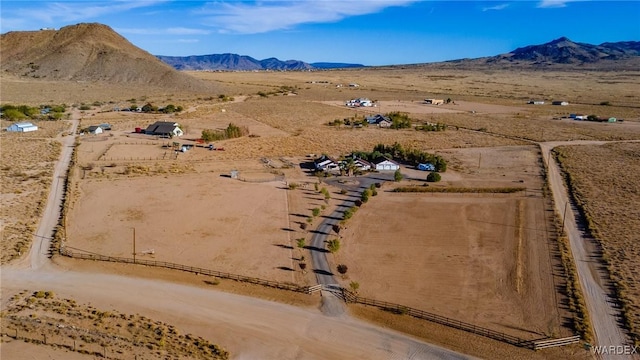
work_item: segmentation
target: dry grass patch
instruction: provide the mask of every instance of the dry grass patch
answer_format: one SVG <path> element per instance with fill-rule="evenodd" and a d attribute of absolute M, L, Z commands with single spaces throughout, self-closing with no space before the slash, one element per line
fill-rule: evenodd
<path fill-rule="evenodd" d="M 611 277 L 623 306 L 625 324 L 631 331 L 635 342 L 640 341 L 640 248 L 637 243 L 640 232 L 640 185 L 638 178 L 640 171 L 640 143 L 619 143 L 599 146 L 565 146 L 554 149 L 569 184 L 569 188 L 592 235 L 602 247 L 602 260 L 607 264 Z"/>
<path fill-rule="evenodd" d="M 2 205 L 0 209 L 1 218 L 3 223 L 1 250 L 1 262 L 5 263 L 25 252 L 29 248 L 38 223 L 44 209 L 51 184 L 54 164 L 60 154 L 61 146 L 59 142 L 48 139 L 29 137 L 24 138 L 13 134 L 3 134 L 0 138 L 2 149 L 0 156 L 2 166 L 0 170 L 0 179 L 2 183 L 1 194 Z"/>
<path fill-rule="evenodd" d="M 169 324 L 147 318 L 143 316 L 122 314 L 114 310 L 100 310 L 89 305 L 79 304 L 74 299 L 58 299 L 51 291 L 38 291 L 32 292 L 24 291 L 11 298 L 2 314 L 2 333 L 8 335 L 3 337 L 3 342 L 12 341 L 23 341 L 29 343 L 40 344 L 97 357 L 107 357 L 113 359 L 129 359 L 133 356 L 140 359 L 163 358 L 198 359 L 229 359 L 229 352 L 201 337 L 190 334 L 181 334 L 180 330 Z"/>

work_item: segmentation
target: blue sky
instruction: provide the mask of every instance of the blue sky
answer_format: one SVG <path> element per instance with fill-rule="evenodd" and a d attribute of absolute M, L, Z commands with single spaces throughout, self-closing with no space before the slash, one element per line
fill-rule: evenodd
<path fill-rule="evenodd" d="M 108 25 L 135 45 L 153 54 L 178 56 L 233 53 L 261 59 L 272 57 L 284 60 L 294 59 L 309 62 L 344 62 L 371 65 L 410 64 L 497 55 L 523 46 L 544 43 L 565 35 L 576 42 L 595 43 L 640 40 L 640 1 L 539 0 L 535 1 L 462 1 L 362 0 L 302 0 L 284 1 L 274 0 L 244 1 L 214 0 L 208 1 L 152 0 L 99 1 L 17 1 L 3 0 L 0 4 L 0 32 L 34 30 L 47 27 L 58 28 L 83 22 L 96 22 Z"/>

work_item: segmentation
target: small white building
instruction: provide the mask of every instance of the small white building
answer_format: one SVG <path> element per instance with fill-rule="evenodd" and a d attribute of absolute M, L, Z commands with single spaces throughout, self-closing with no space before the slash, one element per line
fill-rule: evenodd
<path fill-rule="evenodd" d="M 394 171 L 400 169 L 400 165 L 396 162 L 388 158 L 384 157 L 380 157 L 372 161 L 373 166 L 374 164 L 374 169 L 380 171 Z"/>
<path fill-rule="evenodd" d="M 440 105 L 444 104 L 444 100 L 442 99 L 425 99 L 424 102 L 425 104 Z"/>
<path fill-rule="evenodd" d="M 19 123 L 15 123 L 8 127 L 6 130 L 12 132 L 26 132 L 37 131 L 38 127 L 30 122 L 21 122 Z"/>

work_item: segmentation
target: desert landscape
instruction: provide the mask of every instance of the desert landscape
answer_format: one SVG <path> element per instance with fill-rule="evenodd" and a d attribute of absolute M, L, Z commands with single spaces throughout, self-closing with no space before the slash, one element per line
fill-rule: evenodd
<path fill-rule="evenodd" d="M 325 71 L 249 72 L 183 72 L 163 85 L 157 77 L 130 85 L 116 75 L 111 82 L 31 78 L 4 71 L 0 78 L 3 105 L 49 106 L 66 103 L 69 115 L 59 120 L 33 119 L 39 130 L 27 133 L 2 132 L 2 355 L 11 358 L 25 351 L 52 358 L 177 359 L 222 358 L 326 358 L 322 344 L 339 342 L 329 355 L 347 358 L 386 358 L 409 351 L 446 357 L 581 359 L 591 356 L 582 343 L 533 352 L 528 345 L 519 345 L 379 309 L 342 301 L 326 288 L 334 284 L 358 296 L 421 310 L 529 342 L 579 335 L 585 343 L 604 336 L 577 307 L 597 306 L 569 282 L 572 257 L 560 244 L 566 220 L 587 226 L 597 261 L 593 266 L 604 291 L 620 306 L 625 342 L 639 344 L 637 239 L 638 141 L 640 137 L 640 71 L 538 71 L 434 68 L 420 65 Z M 350 154 L 370 152 L 379 144 L 444 158 L 446 171 L 422 171 L 396 154 L 387 155 L 397 163 L 399 177 L 392 171 L 314 171 L 314 160 L 323 155 L 346 161 Z M 310 295 L 223 278 L 133 264 L 134 259 L 211 270 L 308 290 Z M 580 215 L 569 219 L 551 193 L 557 190 L 548 178 L 550 164 L 557 157 Z M 368 115 L 406 113 L 413 124 L 397 129 L 362 123 Z M 142 131 L 155 122 L 177 124 L 185 134 L 172 137 Z M 50 193 L 64 194 L 59 219 L 45 207 Z M 618 118 L 616 122 L 575 121 L 569 114 L 592 114 Z M 66 176 L 53 176 L 65 150 L 73 153 Z M 377 106 L 350 108 L 344 102 L 356 98 L 370 98 Z M 135 111 L 146 105 L 159 109 L 179 105 L 181 112 Z M 231 126 L 246 130 L 241 137 L 221 137 Z M 388 353 L 367 345 L 369 341 L 390 342 Z M 424 104 L 424 98 L 450 99 L 443 105 Z M 99 256 L 110 261 L 89 261 L 65 256 Z M 526 104 L 532 97 L 548 100 L 546 105 Z M 444 124 L 441 131 L 420 130 L 432 124 Z M 552 99 L 568 100 L 567 106 L 550 105 Z M 147 293 L 127 294 L 139 284 Z M 205 142 L 207 131 L 221 138 Z M 426 181 L 430 173 L 438 174 L 438 181 Z M 40 229 L 52 220 L 56 229 Z M 15 122 L 3 118 L 3 129 Z M 94 278 L 104 282 L 103 288 L 91 282 Z M 337 86 L 357 82 L 359 87 Z M 110 127 L 96 133 L 100 124 Z"/>

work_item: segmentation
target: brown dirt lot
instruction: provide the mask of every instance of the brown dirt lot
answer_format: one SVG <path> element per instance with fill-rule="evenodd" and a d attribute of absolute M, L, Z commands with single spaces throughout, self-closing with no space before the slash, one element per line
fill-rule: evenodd
<path fill-rule="evenodd" d="M 84 182 L 80 187 L 80 200 L 71 211 L 68 221 L 68 246 L 106 255 L 132 257 L 132 228 L 136 228 L 136 244 L 139 257 L 189 265 L 279 281 L 294 281 L 293 272 L 282 270 L 277 267 L 292 267 L 291 253 L 276 244 L 289 244 L 288 233 L 282 229 L 289 227 L 286 197 L 287 193 L 282 183 L 246 183 L 212 174 L 145 178 Z M 155 255 L 142 256 L 141 252 L 154 249 Z"/>
<path fill-rule="evenodd" d="M 344 247 L 336 256 L 336 262 L 349 266 L 348 279 L 344 280 L 345 286 L 352 280 L 359 282 L 362 296 L 397 303 L 524 337 L 538 337 L 560 331 L 560 322 L 556 308 L 550 256 L 547 249 L 544 214 L 541 200 L 537 198 L 470 196 L 409 194 L 382 192 L 361 208 L 347 227 L 344 236 Z"/>

